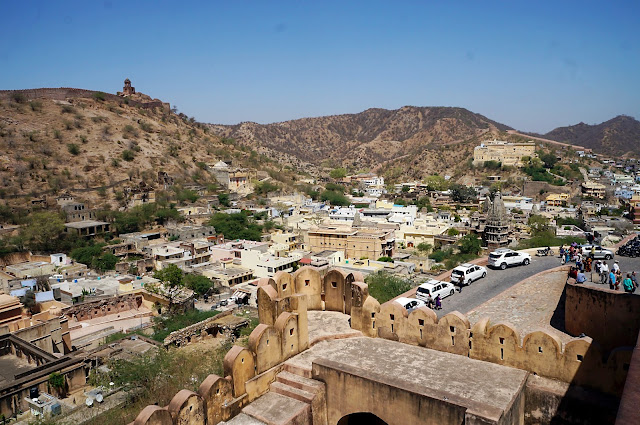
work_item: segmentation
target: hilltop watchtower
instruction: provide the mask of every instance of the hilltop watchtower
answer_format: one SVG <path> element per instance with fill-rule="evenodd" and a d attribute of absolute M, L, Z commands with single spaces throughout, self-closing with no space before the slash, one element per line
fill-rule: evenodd
<path fill-rule="evenodd" d="M 135 89 L 136 88 L 131 85 L 131 81 L 128 78 L 124 80 L 124 85 L 123 90 L 121 94 L 123 96 L 128 96 L 132 95 L 136 93 Z"/>

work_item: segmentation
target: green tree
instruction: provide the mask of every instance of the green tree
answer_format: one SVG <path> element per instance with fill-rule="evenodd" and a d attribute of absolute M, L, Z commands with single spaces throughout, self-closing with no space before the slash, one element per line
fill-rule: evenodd
<path fill-rule="evenodd" d="M 369 294 L 382 304 L 411 289 L 411 283 L 383 271 L 374 274 L 370 274 L 365 278 L 365 282 L 368 284 Z"/>
<path fill-rule="evenodd" d="M 154 278 L 158 279 L 163 284 L 164 288 L 163 294 L 169 299 L 170 309 L 171 309 L 174 301 L 179 292 L 184 286 L 184 272 L 174 264 L 169 264 L 169 265 L 160 270 L 154 271 Z"/>
<path fill-rule="evenodd" d="M 121 155 L 123 160 L 124 160 L 129 162 L 134 160 L 135 159 L 135 155 L 133 151 L 129 150 L 124 150 Z"/>
<path fill-rule="evenodd" d="M 531 236 L 537 236 L 543 233 L 547 233 L 551 231 L 549 223 L 549 219 L 540 215 L 535 215 L 531 214 L 528 220 L 528 224 L 531 230 Z"/>
<path fill-rule="evenodd" d="M 99 257 L 102 253 L 102 246 L 103 245 L 99 244 L 82 247 L 74 248 L 70 253 L 70 257 L 78 262 L 86 265 L 91 267 L 95 258 Z"/>
<path fill-rule="evenodd" d="M 463 203 L 472 201 L 476 198 L 477 194 L 475 188 L 462 185 L 458 184 L 452 184 L 450 187 L 451 194 L 451 198 L 454 202 L 458 202 Z"/>
<path fill-rule="evenodd" d="M 347 173 L 346 169 L 344 168 L 335 168 L 337 169 L 333 169 L 329 174 L 330 177 L 334 179 L 340 179 L 346 177 Z"/>
<path fill-rule="evenodd" d="M 429 253 L 433 247 L 432 245 L 426 242 L 422 242 L 417 245 L 417 250 L 423 254 L 425 255 Z"/>
<path fill-rule="evenodd" d="M 543 164 L 545 168 L 549 168 L 550 169 L 554 167 L 554 166 L 558 161 L 557 156 L 551 153 L 539 153 L 539 157 Z"/>
<path fill-rule="evenodd" d="M 27 224 L 22 230 L 20 234 L 26 244 L 31 250 L 49 252 L 54 251 L 56 247 L 56 243 L 61 237 L 64 230 L 64 222 L 58 213 L 44 211 L 29 215 L 27 218 Z"/>
<path fill-rule="evenodd" d="M 345 206 L 349 205 L 348 199 L 342 193 L 326 190 L 321 193 L 320 199 L 325 202 L 329 202 L 331 205 L 338 206 Z"/>
<path fill-rule="evenodd" d="M 195 292 L 200 296 L 202 296 L 208 292 L 213 286 L 213 281 L 205 276 L 192 274 L 188 274 L 184 276 L 184 282 L 185 286 Z"/>
<path fill-rule="evenodd" d="M 474 234 L 469 234 L 462 237 L 458 243 L 459 249 L 462 254 L 470 254 L 477 255 L 482 251 L 481 244 L 481 240 Z"/>
<path fill-rule="evenodd" d="M 92 267 L 97 270 L 103 272 L 107 270 L 114 270 L 115 266 L 118 261 L 118 257 L 109 252 L 105 253 L 98 257 L 95 257 L 92 263 Z"/>
<path fill-rule="evenodd" d="M 50 387 L 56 389 L 59 393 L 64 394 L 65 390 L 65 379 L 63 375 L 57 372 L 54 372 L 49 375 L 48 380 Z"/>
<path fill-rule="evenodd" d="M 229 194 L 225 193 L 220 193 L 222 194 L 218 194 L 218 200 L 220 204 L 221 205 L 227 207 L 231 206 L 230 205 L 230 203 Z"/>
<path fill-rule="evenodd" d="M 241 212 L 232 214 L 219 213 L 215 213 L 208 223 L 215 228 L 218 233 L 222 233 L 226 239 L 245 239 L 258 241 L 261 240 L 262 231 L 262 227 L 256 223 L 253 218 L 249 219 L 246 214 Z"/>
<path fill-rule="evenodd" d="M 447 235 L 450 236 L 455 236 L 459 235 L 460 232 L 455 228 L 452 227 L 447 230 Z"/>
<path fill-rule="evenodd" d="M 447 190 L 449 186 L 448 182 L 442 176 L 436 175 L 426 177 L 423 183 L 427 184 L 427 189 L 431 191 L 440 191 Z"/>

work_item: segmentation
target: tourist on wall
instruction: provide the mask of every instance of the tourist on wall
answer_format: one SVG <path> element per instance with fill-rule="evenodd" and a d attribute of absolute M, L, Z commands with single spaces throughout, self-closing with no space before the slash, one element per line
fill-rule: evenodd
<path fill-rule="evenodd" d="M 623 288 L 626 293 L 634 293 L 635 289 L 635 287 L 632 280 L 631 279 L 631 274 L 627 274 L 626 278 L 623 281 Z"/>

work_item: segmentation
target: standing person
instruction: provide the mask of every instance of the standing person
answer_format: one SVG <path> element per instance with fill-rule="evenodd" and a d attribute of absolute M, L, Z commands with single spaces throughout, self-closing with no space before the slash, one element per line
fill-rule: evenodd
<path fill-rule="evenodd" d="M 636 273 L 635 271 L 632 271 L 631 275 L 631 279 L 633 283 L 634 287 L 634 292 L 638 287 L 638 282 L 637 278 Z"/>
<path fill-rule="evenodd" d="M 460 293 L 461 293 L 463 285 L 464 285 L 464 274 L 461 274 L 458 280 L 459 292 Z"/>
<path fill-rule="evenodd" d="M 434 305 L 434 301 L 430 292 L 427 299 L 427 307 L 431 309 L 433 309 Z"/>
<path fill-rule="evenodd" d="M 590 273 L 592 269 L 592 263 L 593 259 L 592 257 L 588 257 L 585 261 L 585 272 L 586 272 Z"/>
<path fill-rule="evenodd" d="M 609 273 L 609 288 L 612 290 L 616 290 L 616 275 L 614 271 L 612 269 Z"/>
<path fill-rule="evenodd" d="M 626 293 L 632 293 L 636 290 L 635 289 L 633 282 L 631 279 L 631 275 L 628 273 L 626 277 L 623 281 L 623 288 Z"/>
<path fill-rule="evenodd" d="M 600 275 L 601 279 L 600 278 L 600 283 L 603 284 L 607 283 L 609 276 L 609 269 L 608 264 L 604 261 L 603 260 L 601 267 L 601 271 Z"/>
<path fill-rule="evenodd" d="M 579 271 L 583 271 L 583 267 L 582 256 L 579 252 L 577 255 L 576 253 L 576 266 Z"/>
<path fill-rule="evenodd" d="M 590 255 L 591 258 L 594 258 L 595 256 L 595 246 L 594 244 L 591 248 Z"/>
<path fill-rule="evenodd" d="M 441 299 L 439 293 L 436 297 L 435 302 L 436 310 L 438 310 L 442 309 Z"/>
<path fill-rule="evenodd" d="M 601 264 L 600 260 L 596 260 L 595 264 L 594 265 L 593 270 L 594 270 L 596 274 L 600 275 L 601 269 Z"/>
<path fill-rule="evenodd" d="M 620 272 L 619 261 L 617 260 L 616 259 L 612 267 L 612 271 L 614 271 L 617 275 Z"/>

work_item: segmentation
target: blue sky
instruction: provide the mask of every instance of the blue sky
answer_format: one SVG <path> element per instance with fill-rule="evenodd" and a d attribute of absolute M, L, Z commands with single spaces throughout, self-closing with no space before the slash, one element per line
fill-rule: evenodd
<path fill-rule="evenodd" d="M 461 106 L 521 130 L 542 132 L 580 122 L 599 123 L 622 113 L 640 118 L 640 1 L 537 1 L 248 1 L 236 0 L 199 2 L 183 1 L 4 1 L 0 2 L 0 89 L 47 87 L 77 87 L 113 92 L 120 90 L 124 79 L 130 78 L 137 90 L 177 105 L 179 110 L 204 122 L 231 124 L 243 121 L 272 122 L 304 117 L 359 112 L 371 107 L 394 109 L 405 105 L 428 106 Z"/>

